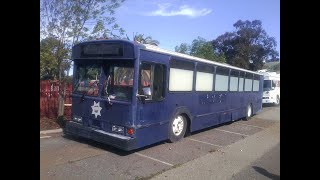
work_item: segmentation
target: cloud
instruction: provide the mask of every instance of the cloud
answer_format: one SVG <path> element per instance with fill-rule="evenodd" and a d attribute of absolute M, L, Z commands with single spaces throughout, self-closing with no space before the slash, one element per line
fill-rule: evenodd
<path fill-rule="evenodd" d="M 206 8 L 198 9 L 187 6 L 189 5 L 184 5 L 179 7 L 178 10 L 172 10 L 174 9 L 169 10 L 169 9 L 172 5 L 170 3 L 166 3 L 164 4 L 158 4 L 158 9 L 154 11 L 147 13 L 144 15 L 151 16 L 184 16 L 195 17 L 204 16 L 212 12 L 212 10 Z"/>

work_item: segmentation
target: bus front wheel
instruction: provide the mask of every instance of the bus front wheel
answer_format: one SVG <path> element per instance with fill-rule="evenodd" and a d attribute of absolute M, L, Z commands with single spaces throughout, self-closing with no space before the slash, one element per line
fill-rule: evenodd
<path fill-rule="evenodd" d="M 249 103 L 246 109 L 246 115 L 244 119 L 245 120 L 249 120 L 252 116 L 252 105 L 250 104 Z"/>
<path fill-rule="evenodd" d="M 176 115 L 175 115 L 173 119 L 172 118 L 169 124 L 169 141 L 171 142 L 175 142 L 180 140 L 184 137 L 187 127 L 187 122 L 186 117 L 180 114 Z"/>

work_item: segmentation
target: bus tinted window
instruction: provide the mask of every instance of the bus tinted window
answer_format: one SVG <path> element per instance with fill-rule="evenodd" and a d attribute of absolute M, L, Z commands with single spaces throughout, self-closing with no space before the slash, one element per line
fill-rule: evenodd
<path fill-rule="evenodd" d="M 169 86 L 169 90 L 172 91 L 192 91 L 193 81 L 193 71 L 189 70 L 180 69 L 174 68 L 170 68 Z"/>
<path fill-rule="evenodd" d="M 192 91 L 193 83 L 193 77 L 194 67 L 194 63 L 186 61 L 182 61 L 174 59 L 173 58 L 170 62 L 169 87 L 169 91 Z"/>
<path fill-rule="evenodd" d="M 140 82 L 141 84 L 139 85 L 143 88 L 148 87 L 150 87 L 151 83 L 151 64 L 147 64 L 143 63 L 141 67 L 140 80 L 141 78 Z"/>
<path fill-rule="evenodd" d="M 172 68 L 183 69 L 188 70 L 192 70 L 193 72 L 194 68 L 194 63 L 186 61 L 176 60 L 177 59 L 172 59 L 170 62 L 170 67 Z"/>
<path fill-rule="evenodd" d="M 229 69 L 221 67 L 217 67 L 216 71 L 215 86 L 215 91 L 228 91 L 229 77 Z"/>
<path fill-rule="evenodd" d="M 142 63 L 139 80 L 140 81 L 139 88 L 139 94 L 142 94 L 147 96 L 148 98 L 145 100 L 160 100 L 164 98 L 164 93 L 165 69 L 165 65 L 155 64 Z"/>
<path fill-rule="evenodd" d="M 253 82 L 252 78 L 253 80 L 253 74 L 249 73 L 246 73 L 245 76 L 245 91 L 252 91 L 252 86 Z"/>
<path fill-rule="evenodd" d="M 201 72 L 197 72 L 196 83 L 196 91 L 212 91 L 213 87 L 213 73 L 207 73 Z"/>
<path fill-rule="evenodd" d="M 230 91 L 238 91 L 238 83 L 239 75 L 239 71 L 235 70 L 231 70 L 230 77 Z"/>
<path fill-rule="evenodd" d="M 253 87 L 253 91 L 259 91 L 259 87 L 260 77 L 259 75 L 254 75 Z"/>
<path fill-rule="evenodd" d="M 89 44 L 83 45 L 81 47 L 82 50 L 81 53 L 82 57 L 97 57 L 114 56 L 123 56 L 123 45 L 121 44 L 111 43 L 107 44 L 103 43 L 93 43 Z"/>
<path fill-rule="evenodd" d="M 201 64 L 200 63 L 197 65 L 196 82 L 196 91 L 212 91 L 213 89 L 213 79 L 214 67 L 209 65 Z"/>
<path fill-rule="evenodd" d="M 156 64 L 154 67 L 153 85 L 152 98 L 153 96 L 152 100 L 160 100 L 164 98 L 164 94 L 165 80 L 165 71 L 166 69 L 164 65 Z"/>
<path fill-rule="evenodd" d="M 244 77 L 245 73 L 244 72 L 240 72 L 239 75 L 239 92 L 242 92 L 244 87 Z"/>

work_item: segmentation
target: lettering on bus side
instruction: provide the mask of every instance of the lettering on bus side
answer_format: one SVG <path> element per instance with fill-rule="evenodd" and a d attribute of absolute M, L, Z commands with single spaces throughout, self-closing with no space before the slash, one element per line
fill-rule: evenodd
<path fill-rule="evenodd" d="M 195 91 L 200 93 L 199 96 L 199 104 L 205 104 L 224 103 L 226 100 L 226 93 L 229 89 L 228 84 L 229 86 L 229 68 L 221 67 L 217 66 L 217 67 L 207 64 L 201 63 L 197 63 L 196 72 L 196 78 Z M 213 89 L 214 86 L 214 91 Z"/>
<path fill-rule="evenodd" d="M 226 94 L 222 93 L 215 94 L 213 93 L 209 93 L 207 94 L 203 94 L 199 95 L 199 104 L 209 104 L 220 103 L 224 103 L 226 100 Z"/>

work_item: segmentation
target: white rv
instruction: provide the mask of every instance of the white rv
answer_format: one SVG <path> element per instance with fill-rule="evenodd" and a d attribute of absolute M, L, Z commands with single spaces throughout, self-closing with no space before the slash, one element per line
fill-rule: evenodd
<path fill-rule="evenodd" d="M 259 72 L 264 75 L 263 94 L 263 96 L 262 103 L 266 104 L 266 103 L 270 104 L 279 105 L 280 103 L 280 74 L 278 74 L 275 72 L 268 72 L 265 70 L 261 70 L 257 72 Z"/>

